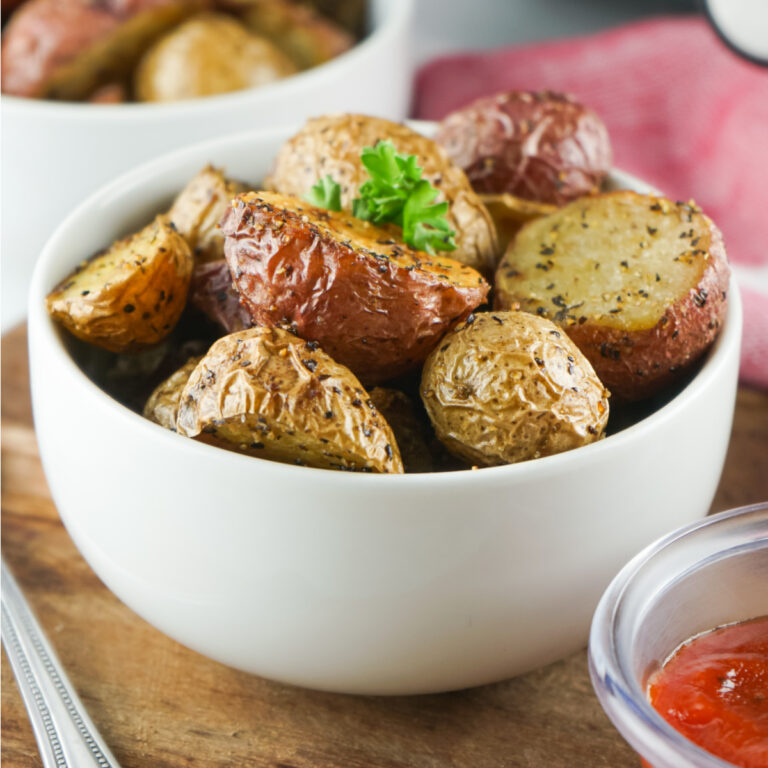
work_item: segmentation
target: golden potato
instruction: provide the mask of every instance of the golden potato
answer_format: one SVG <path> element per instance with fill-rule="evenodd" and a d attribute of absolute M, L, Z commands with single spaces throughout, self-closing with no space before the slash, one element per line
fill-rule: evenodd
<path fill-rule="evenodd" d="M 84 263 L 48 295 L 47 302 L 48 310 L 52 317 L 78 338 L 113 352 L 129 352 L 154 344 L 167 336 L 178 320 L 185 305 L 193 267 L 193 258 L 188 245 L 165 216 L 158 216 L 152 223 L 139 232 L 115 243 L 105 252 Z"/>
<path fill-rule="evenodd" d="M 290 0 L 229 0 L 228 4 L 236 11 L 247 29 L 270 40 L 301 69 L 308 69 L 330 60 L 343 53 L 354 45 L 354 38 L 345 30 L 310 7 Z"/>
<path fill-rule="evenodd" d="M 191 375 L 181 396 L 177 424 L 178 433 L 221 447 L 266 459 L 332 469 L 402 473 L 403 465 L 395 438 L 390 428 L 372 404 L 368 394 L 351 372 L 328 357 L 315 342 L 306 342 L 283 330 L 255 327 L 228 335 L 215 342 Z"/>
<path fill-rule="evenodd" d="M 456 251 L 449 252 L 452 258 L 482 272 L 492 269 L 496 263 L 497 249 L 496 235 L 490 215 L 471 186 L 463 171 L 451 163 L 443 149 L 433 141 L 404 125 L 373 117 L 351 114 L 325 116 L 309 120 L 301 130 L 284 144 L 279 152 L 272 170 L 265 182 L 266 188 L 285 194 L 303 198 L 320 178 L 329 175 L 341 185 L 341 206 L 351 211 L 352 201 L 368 174 L 360 159 L 362 149 L 384 139 L 391 140 L 398 152 L 415 155 L 426 179 L 440 191 L 437 202 L 447 201 L 450 207 L 446 219 L 455 232 Z"/>
<path fill-rule="evenodd" d="M 296 72 L 296 65 L 272 43 L 251 33 L 236 19 L 220 14 L 205 14 L 190 19 L 159 40 L 148 50 L 139 63 L 135 75 L 135 95 L 139 101 L 171 101 L 201 97 L 261 86 L 278 80 Z"/>
<path fill-rule="evenodd" d="M 237 197 L 220 225 L 226 236 L 225 257 L 242 303 L 257 324 L 292 328 L 301 337 L 319 342 L 334 359 L 350 368 L 365 384 L 382 382 L 418 366 L 445 333 L 485 300 L 490 287 L 477 271 L 446 256 L 422 253 L 394 240 L 390 232 L 345 213 L 317 208 L 298 199 L 269 192 L 251 193 Z"/>
<path fill-rule="evenodd" d="M 167 215 L 182 236 L 187 240 L 198 264 L 224 259 L 223 247 L 224 237 L 219 227 L 219 222 L 229 206 L 230 201 L 240 193 L 246 191 L 246 185 L 227 178 L 221 170 L 208 165 L 189 182 L 182 192 L 178 195 Z"/>
<path fill-rule="evenodd" d="M 607 423 L 609 394 L 584 356 L 562 331 L 550 321 L 524 312 L 487 312 L 473 315 L 463 324 L 449 334 L 427 360 L 422 373 L 421 396 L 438 437 L 455 456 L 477 465 L 500 465 L 546 456 L 582 446 L 600 438 Z"/>
<path fill-rule="evenodd" d="M 181 395 L 191 374 L 203 357 L 197 356 L 191 358 L 180 368 L 155 388 L 144 406 L 143 415 L 148 419 L 172 431 L 176 431 L 176 422 Z"/>
<path fill-rule="evenodd" d="M 598 375 L 615 396 L 628 401 L 650 396 L 674 380 L 702 355 L 717 335 L 725 316 L 729 270 L 720 231 L 696 206 L 627 191 L 619 191 L 577 200 L 555 213 L 527 224 L 519 233 L 502 260 L 497 271 L 495 301 L 497 308 L 518 308 L 547 317 L 559 324 L 588 358 Z"/>
<path fill-rule="evenodd" d="M 100 87 L 112 83 L 126 83 L 140 56 L 154 40 L 195 11 L 207 5 L 207 0 L 109 0 L 97 3 L 80 0 L 30 0 L 13 15 L 2 35 L 2 92 L 22 96 L 68 100 L 86 99 Z"/>
<path fill-rule="evenodd" d="M 523 225 L 539 217 L 553 213 L 557 210 L 557 205 L 527 200 L 506 193 L 502 194 L 494 194 L 480 193 L 479 196 L 488 210 L 494 222 L 498 239 L 499 253 L 505 253 L 509 245 Z"/>

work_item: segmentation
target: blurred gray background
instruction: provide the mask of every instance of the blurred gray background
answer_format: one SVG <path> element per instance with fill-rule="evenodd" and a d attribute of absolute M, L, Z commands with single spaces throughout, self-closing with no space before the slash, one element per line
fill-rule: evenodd
<path fill-rule="evenodd" d="M 417 65 L 437 55 L 454 51 L 497 47 L 505 45 L 580 34 L 585 34 L 646 17 L 663 14 L 696 12 L 700 9 L 697 0 L 416 0 L 416 15 L 414 27 L 414 58 Z"/>

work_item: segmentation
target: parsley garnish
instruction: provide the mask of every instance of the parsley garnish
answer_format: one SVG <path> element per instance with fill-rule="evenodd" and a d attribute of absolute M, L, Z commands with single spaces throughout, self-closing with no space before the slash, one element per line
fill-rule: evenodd
<path fill-rule="evenodd" d="M 314 206 L 323 208 L 334 211 L 341 211 L 341 188 L 339 184 L 333 180 L 330 175 L 326 175 L 315 184 L 310 190 L 305 199 Z"/>
<path fill-rule="evenodd" d="M 417 156 L 398 153 L 390 140 L 376 142 L 375 146 L 362 148 L 361 161 L 371 177 L 361 185 L 352 204 L 352 212 L 355 217 L 377 224 L 394 223 L 403 229 L 403 240 L 411 247 L 433 254 L 438 250 L 448 251 L 455 250 L 454 231 L 445 219 L 449 207 L 447 202 L 433 204 L 440 192 L 422 177 L 423 169 L 417 165 Z M 306 199 L 312 204 L 332 210 L 340 210 L 340 185 L 327 175 L 313 187 Z"/>

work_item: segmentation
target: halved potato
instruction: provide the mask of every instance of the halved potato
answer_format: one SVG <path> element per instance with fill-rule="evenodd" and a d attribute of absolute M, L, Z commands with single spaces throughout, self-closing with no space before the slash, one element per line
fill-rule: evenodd
<path fill-rule="evenodd" d="M 226 236 L 225 253 L 237 291 L 257 324 L 290 328 L 303 338 L 318 341 L 332 357 L 349 368 L 367 384 L 391 378 L 419 365 L 444 334 L 484 301 L 490 288 L 478 272 L 452 259 L 415 251 L 393 239 L 392 233 L 343 212 L 333 212 L 314 207 L 298 199 L 268 192 L 248 193 L 237 198 L 220 225 Z"/>
<path fill-rule="evenodd" d="M 177 432 L 214 445 L 266 459 L 332 469 L 402 473 L 403 465 L 394 435 L 360 383 L 349 370 L 334 361 L 320 349 L 317 343 L 304 341 L 281 329 L 256 327 L 226 336 L 215 342 L 191 375 L 182 393 L 177 420 Z"/>
<path fill-rule="evenodd" d="M 148 419 L 172 431 L 176 431 L 176 422 L 181 395 L 191 374 L 203 357 L 197 356 L 191 358 L 180 368 L 155 388 L 146 403 L 142 414 Z"/>
<path fill-rule="evenodd" d="M 524 312 L 476 313 L 448 335 L 427 360 L 422 373 L 421 395 L 438 437 L 450 451 L 460 458 L 477 465 L 506 464 L 555 454 L 593 442 L 602 436 L 608 417 L 608 393 L 589 363 L 569 338 L 550 321 Z"/>
<path fill-rule="evenodd" d="M 302 199 L 319 179 L 329 175 L 341 185 L 341 206 L 349 211 L 361 185 L 369 176 L 360 159 L 362 148 L 375 145 L 379 140 L 391 140 L 398 152 L 416 156 L 424 177 L 441 192 L 435 202 L 447 201 L 450 207 L 445 219 L 455 231 L 456 250 L 449 252 L 452 258 L 482 272 L 492 270 L 496 263 L 498 254 L 496 235 L 490 215 L 471 186 L 463 171 L 450 161 L 443 148 L 432 140 L 406 126 L 380 118 L 354 114 L 326 115 L 309 120 L 296 135 L 284 143 L 278 154 L 273 168 L 265 183 L 265 188 Z"/>
<path fill-rule="evenodd" d="M 291 0 L 227 0 L 226 5 L 236 12 L 247 29 L 270 40 L 279 48 L 301 69 L 308 69 L 330 60 L 343 53 L 354 45 L 354 38 L 345 30 L 310 7 Z"/>
<path fill-rule="evenodd" d="M 523 225 L 537 218 L 557 211 L 557 206 L 553 204 L 527 200 L 506 193 L 498 194 L 480 193 L 480 198 L 488 210 L 495 224 L 498 240 L 500 253 L 505 253 L 509 245 Z"/>
<path fill-rule="evenodd" d="M 105 252 L 85 262 L 47 296 L 47 307 L 52 317 L 78 338 L 113 352 L 131 352 L 153 344 L 167 336 L 178 320 L 185 305 L 193 266 L 193 259 L 188 245 L 165 216 L 158 216 L 152 223 L 139 232 L 115 243 Z"/>
<path fill-rule="evenodd" d="M 274 82 L 297 71 L 296 65 L 270 41 L 250 33 L 237 19 L 221 14 L 205 14 L 191 18 L 157 41 L 145 54 L 137 66 L 134 81 L 136 98 L 141 101 L 159 102 L 189 99 L 257 87 Z"/>
<path fill-rule="evenodd" d="M 13 15 L 2 35 L 2 91 L 21 96 L 69 100 L 86 99 L 101 86 L 111 83 L 125 83 L 139 58 L 152 42 L 192 13 L 208 4 L 208 0 L 105 0 L 101 2 L 85 2 L 81 0 L 30 0 Z"/>
<path fill-rule="evenodd" d="M 217 261 L 224 258 L 223 246 L 224 236 L 219 227 L 219 222 L 229 206 L 231 200 L 239 194 L 247 190 L 246 184 L 228 178 L 223 171 L 208 165 L 195 176 L 175 199 L 168 216 L 182 236 L 187 240 L 198 263 Z"/>
<path fill-rule="evenodd" d="M 189 293 L 189 304 L 200 310 L 204 315 L 230 333 L 254 326 L 253 319 L 247 309 L 242 306 L 239 293 L 234 289 L 229 267 L 223 258 L 218 261 L 201 264 L 194 268 Z"/>
<path fill-rule="evenodd" d="M 594 366 L 598 375 L 615 396 L 627 400 L 641 399 L 658 391 L 699 358 L 716 337 L 725 315 L 729 270 L 720 230 L 694 205 L 626 191 L 620 191 L 579 199 L 555 213 L 527 224 L 518 234 L 499 265 L 496 277 L 495 305 L 499 308 L 519 308 L 551 319 L 561 325 Z"/>

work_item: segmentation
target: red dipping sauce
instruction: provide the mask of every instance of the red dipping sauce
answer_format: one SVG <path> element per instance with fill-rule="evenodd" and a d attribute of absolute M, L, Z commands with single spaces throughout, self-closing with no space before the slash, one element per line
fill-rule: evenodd
<path fill-rule="evenodd" d="M 726 626 L 696 637 L 684 644 L 650 680 L 648 694 L 652 705 L 674 728 L 705 750 L 741 768 L 768 768 L 768 616 L 741 623 Z"/>

